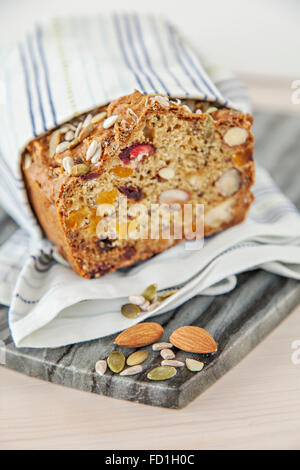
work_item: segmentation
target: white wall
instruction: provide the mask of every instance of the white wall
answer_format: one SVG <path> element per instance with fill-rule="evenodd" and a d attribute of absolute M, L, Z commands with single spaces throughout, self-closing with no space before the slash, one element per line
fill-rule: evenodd
<path fill-rule="evenodd" d="M 14 41 L 22 34 L 37 20 L 42 20 L 50 16 L 70 14 L 92 14 L 96 12 L 120 9 L 125 10 L 135 9 L 136 11 L 149 12 L 163 15 L 180 27 L 198 47 L 210 52 L 215 60 L 221 63 L 227 63 L 232 70 L 242 73 L 300 78 L 300 35 L 298 31 L 300 19 L 300 0 L 294 0 L 112 0 L 0 0 L 0 46 Z"/>

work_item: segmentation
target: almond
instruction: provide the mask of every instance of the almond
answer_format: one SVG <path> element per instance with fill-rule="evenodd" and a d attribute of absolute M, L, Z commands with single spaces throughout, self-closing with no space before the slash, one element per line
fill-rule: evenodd
<path fill-rule="evenodd" d="M 237 169 L 233 168 L 231 168 L 222 174 L 222 175 L 216 182 L 216 187 L 220 194 L 225 197 L 229 197 L 236 193 L 240 188 L 242 183 L 242 179 L 241 174 Z"/>
<path fill-rule="evenodd" d="M 174 178 L 175 174 L 175 172 L 173 168 L 169 167 L 165 167 L 161 169 L 160 169 L 158 173 L 159 177 L 164 180 L 170 180 Z"/>
<path fill-rule="evenodd" d="M 179 328 L 172 333 L 170 337 L 170 342 L 176 347 L 187 352 L 207 354 L 208 353 L 212 353 L 217 351 L 217 346 L 214 340 L 210 334 L 205 330 L 199 327 L 193 326 L 184 326 Z"/>
<path fill-rule="evenodd" d="M 225 143 L 231 147 L 234 146 L 241 145 L 246 142 L 247 139 L 249 134 L 247 130 L 243 128 L 235 127 L 234 127 L 230 129 L 225 133 L 224 138 Z"/>
<path fill-rule="evenodd" d="M 164 203 L 169 204 L 179 202 L 186 202 L 191 199 L 191 196 L 187 191 L 179 189 L 170 189 L 165 191 L 160 194 L 159 199 L 160 203 Z"/>
<path fill-rule="evenodd" d="M 115 344 L 126 347 L 133 348 L 143 347 L 156 342 L 163 336 L 164 331 L 163 327 L 159 324 L 154 322 L 143 322 L 145 323 L 140 323 L 129 328 L 120 333 L 115 340 Z"/>

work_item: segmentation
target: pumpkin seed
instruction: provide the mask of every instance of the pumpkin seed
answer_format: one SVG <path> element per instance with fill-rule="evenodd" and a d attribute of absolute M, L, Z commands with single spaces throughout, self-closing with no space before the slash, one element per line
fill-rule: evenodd
<path fill-rule="evenodd" d="M 137 366 L 127 368 L 123 370 L 120 374 L 122 376 L 128 376 L 137 374 L 141 373 L 143 369 L 141 365 L 135 365 Z"/>
<path fill-rule="evenodd" d="M 178 289 L 175 289 L 171 290 L 164 292 L 159 295 L 158 300 L 161 302 L 173 295 L 177 292 L 178 292 Z"/>
<path fill-rule="evenodd" d="M 100 360 L 96 363 L 95 368 L 95 370 L 98 375 L 103 376 L 105 373 L 107 369 L 107 364 L 106 360 Z"/>
<path fill-rule="evenodd" d="M 148 355 L 148 351 L 144 350 L 140 350 L 131 354 L 127 359 L 127 365 L 132 366 L 134 366 L 142 363 L 147 359 Z"/>
<path fill-rule="evenodd" d="M 127 318 L 134 318 L 138 317 L 141 311 L 140 307 L 138 305 L 134 304 L 126 304 L 121 307 L 121 314 Z"/>
<path fill-rule="evenodd" d="M 155 297 L 157 293 L 157 284 L 150 284 L 145 290 L 142 295 L 144 298 L 150 302 L 152 302 Z"/>
<path fill-rule="evenodd" d="M 71 170 L 71 174 L 74 176 L 81 176 L 85 175 L 90 172 L 90 168 L 88 165 L 84 164 L 78 164 L 74 166 L 73 167 Z"/>
<path fill-rule="evenodd" d="M 148 380 L 159 381 L 168 380 L 176 375 L 177 371 L 175 367 L 165 366 L 160 366 L 151 370 L 147 375 Z"/>
<path fill-rule="evenodd" d="M 125 364 L 125 359 L 124 355 L 120 352 L 114 351 L 109 356 L 107 360 L 108 366 L 112 372 L 116 373 L 120 373 L 124 368 Z"/>
<path fill-rule="evenodd" d="M 204 367 L 204 363 L 197 360 L 192 359 L 190 358 L 186 358 L 186 366 L 189 370 L 193 372 L 197 372 L 201 371 Z"/>

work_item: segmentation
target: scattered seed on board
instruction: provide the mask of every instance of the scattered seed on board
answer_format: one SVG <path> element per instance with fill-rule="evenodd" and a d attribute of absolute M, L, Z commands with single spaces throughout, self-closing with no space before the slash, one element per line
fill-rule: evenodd
<path fill-rule="evenodd" d="M 175 356 L 174 352 L 171 349 L 167 348 L 166 349 L 162 349 L 160 352 L 161 357 L 166 360 L 173 359 Z"/>
<path fill-rule="evenodd" d="M 173 345 L 171 343 L 165 342 L 159 342 L 161 343 L 156 343 L 152 345 L 152 350 L 155 351 L 160 351 L 164 349 L 169 349 L 173 348 Z"/>
<path fill-rule="evenodd" d="M 173 290 L 166 291 L 160 294 L 158 298 L 159 301 L 161 302 L 165 300 L 171 296 L 178 292 L 179 289 L 171 289 Z"/>
<path fill-rule="evenodd" d="M 138 305 L 132 304 L 126 304 L 121 307 L 121 312 L 124 317 L 129 318 L 134 318 L 138 317 L 141 311 L 140 307 Z"/>
<path fill-rule="evenodd" d="M 96 363 L 95 368 L 95 370 L 98 375 L 103 376 L 105 373 L 107 369 L 107 361 L 105 360 L 100 360 Z"/>
<path fill-rule="evenodd" d="M 122 376 L 126 376 L 135 375 L 140 373 L 144 370 L 143 369 L 141 365 L 135 365 L 137 366 L 130 367 L 123 370 L 120 374 Z"/>
<path fill-rule="evenodd" d="M 142 363 L 147 359 L 148 355 L 148 351 L 146 350 L 140 350 L 131 354 L 127 359 L 127 365 L 130 366 L 134 366 Z"/>
<path fill-rule="evenodd" d="M 145 298 L 143 296 L 139 295 L 131 295 L 133 296 L 129 296 L 129 299 L 130 303 L 140 306 L 142 306 L 145 302 Z"/>
<path fill-rule="evenodd" d="M 150 305 L 151 305 L 150 302 L 144 299 L 144 301 L 142 305 L 140 306 L 143 311 L 149 311 Z"/>
<path fill-rule="evenodd" d="M 120 373 L 124 368 L 125 364 L 125 359 L 124 355 L 120 352 L 115 351 L 111 353 L 108 358 L 107 361 L 108 366 L 112 372 L 116 373 Z"/>
<path fill-rule="evenodd" d="M 165 366 L 178 367 L 184 367 L 184 363 L 182 361 L 174 360 L 164 360 L 161 362 L 161 366 Z"/>
<path fill-rule="evenodd" d="M 204 367 L 204 363 L 194 359 L 188 358 L 186 358 L 186 366 L 189 370 L 193 372 L 197 372 L 201 371 Z"/>
<path fill-rule="evenodd" d="M 62 161 L 62 164 L 65 171 L 70 174 L 72 169 L 74 166 L 74 161 L 72 157 L 68 156 L 66 157 L 64 157 Z"/>
<path fill-rule="evenodd" d="M 147 378 L 150 380 L 159 381 L 167 380 L 175 376 L 177 372 L 176 368 L 175 367 L 165 366 L 160 366 L 153 369 L 147 374 Z"/>
<path fill-rule="evenodd" d="M 154 299 L 157 293 L 157 284 L 151 284 L 146 288 L 142 294 L 143 297 L 150 302 L 152 302 Z"/>
<path fill-rule="evenodd" d="M 114 115 L 112 116 L 111 116 L 105 119 L 105 121 L 103 123 L 103 128 L 106 129 L 107 129 L 113 126 L 118 118 L 118 116 Z"/>
<path fill-rule="evenodd" d="M 56 150 L 56 154 L 61 153 L 66 150 L 69 146 L 70 145 L 69 142 L 65 141 L 57 145 Z"/>
<path fill-rule="evenodd" d="M 86 159 L 89 160 L 90 160 L 93 155 L 94 155 L 96 151 L 98 146 L 98 142 L 95 140 L 93 140 L 89 146 L 87 151 L 86 154 Z"/>
<path fill-rule="evenodd" d="M 160 302 L 158 301 L 156 301 L 154 302 L 147 307 L 149 308 L 145 309 L 149 312 L 151 312 L 158 308 L 160 306 Z"/>

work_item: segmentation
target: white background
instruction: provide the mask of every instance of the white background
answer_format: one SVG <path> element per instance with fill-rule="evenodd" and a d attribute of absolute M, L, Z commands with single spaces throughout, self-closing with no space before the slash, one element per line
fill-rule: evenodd
<path fill-rule="evenodd" d="M 0 46 L 15 42 L 36 21 L 40 21 L 56 15 L 77 14 L 92 14 L 97 12 L 115 10 L 134 10 L 142 12 L 149 12 L 165 16 L 180 28 L 204 53 L 208 51 L 218 63 L 227 64 L 233 71 L 244 74 L 278 77 L 300 78 L 300 34 L 299 30 L 300 16 L 300 0 L 294 0 L 110 0 L 0 0 Z"/>

